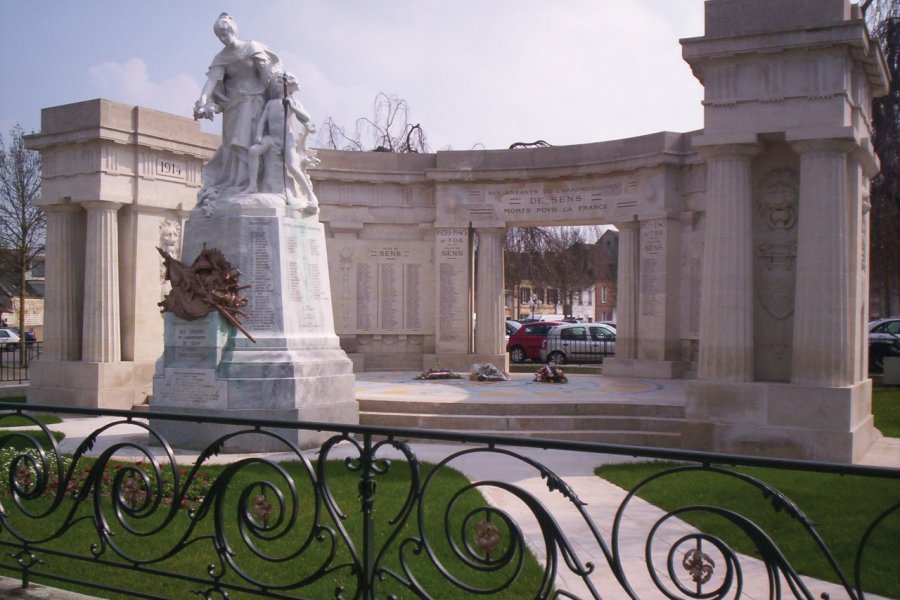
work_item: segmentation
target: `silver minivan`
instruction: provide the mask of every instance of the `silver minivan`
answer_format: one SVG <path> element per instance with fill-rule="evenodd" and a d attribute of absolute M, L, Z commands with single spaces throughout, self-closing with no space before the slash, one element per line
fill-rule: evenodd
<path fill-rule="evenodd" d="M 548 332 L 540 351 L 540 359 L 545 362 L 553 362 L 559 364 L 585 362 L 602 362 L 605 356 L 611 356 L 615 354 L 615 345 L 616 333 L 614 328 L 598 323 L 566 323 L 554 327 Z"/>

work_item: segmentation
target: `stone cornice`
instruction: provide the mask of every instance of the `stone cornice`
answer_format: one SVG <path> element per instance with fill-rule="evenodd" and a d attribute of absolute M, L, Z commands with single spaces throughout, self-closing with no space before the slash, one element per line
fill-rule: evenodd
<path fill-rule="evenodd" d="M 860 20 L 851 20 L 827 27 L 799 30 L 753 33 L 724 37 L 697 37 L 680 39 L 683 59 L 689 64 L 698 80 L 703 82 L 702 63 L 745 55 L 800 50 L 806 52 L 849 45 L 853 57 L 864 65 L 864 69 L 876 96 L 882 95 L 887 92 L 888 71 L 885 59 L 879 47 L 870 38 L 864 22 Z"/>

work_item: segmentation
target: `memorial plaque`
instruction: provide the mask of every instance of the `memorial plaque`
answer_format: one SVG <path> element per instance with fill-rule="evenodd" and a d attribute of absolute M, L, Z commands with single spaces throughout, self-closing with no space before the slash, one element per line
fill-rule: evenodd
<path fill-rule="evenodd" d="M 377 318 L 377 308 L 374 303 L 377 297 L 375 284 L 376 284 L 372 265 L 365 263 L 357 264 L 357 271 L 356 286 L 357 292 L 356 297 L 357 307 L 357 329 L 363 331 L 372 331 Z"/>
<path fill-rule="evenodd" d="M 497 206 L 497 211 L 502 218 L 508 221 L 532 221 L 536 218 L 549 219 L 569 219 L 573 217 L 609 220 L 610 215 L 609 210 L 611 205 L 608 198 L 622 196 L 624 185 L 620 178 L 587 181 L 554 182 L 550 184 L 532 184 L 523 186 L 507 185 L 487 186 L 487 198 Z"/>
<path fill-rule="evenodd" d="M 300 222 L 286 220 L 282 225 L 281 235 L 282 243 L 283 279 L 285 287 L 283 296 L 286 310 L 291 315 L 288 319 L 296 318 L 296 324 L 300 329 L 308 331 L 320 328 L 323 322 L 323 316 L 321 310 L 321 302 L 329 300 L 322 284 L 321 265 L 323 254 L 315 238 L 318 231 Z"/>
<path fill-rule="evenodd" d="M 365 334 L 423 334 L 433 327 L 434 303 L 433 295 L 422 289 L 423 282 L 432 283 L 434 268 L 432 261 L 434 245 L 426 241 L 404 241 L 381 243 L 364 240 L 339 240 L 339 250 L 335 252 L 331 272 L 343 296 L 338 304 L 343 306 L 345 296 L 352 303 L 343 310 L 349 317 L 336 323 L 336 330 L 340 333 Z M 323 280 L 313 272 L 311 282 L 314 287 Z"/>
<path fill-rule="evenodd" d="M 275 250 L 268 219 L 250 219 L 247 236 L 249 264 L 240 266 L 246 278 L 244 281 L 251 286 L 248 291 L 249 303 L 247 307 L 249 329 L 254 332 L 270 332 L 276 330 L 274 298 L 274 283 L 276 279 L 274 250 Z"/>
<path fill-rule="evenodd" d="M 641 315 L 646 317 L 660 314 L 664 291 L 665 275 L 664 255 L 666 228 L 666 219 L 655 219 L 642 222 L 640 232 L 641 255 L 640 264 L 640 289 Z"/>
<path fill-rule="evenodd" d="M 227 382 L 223 380 L 217 381 L 215 368 L 205 369 L 172 368 L 165 370 L 164 376 L 157 383 L 160 389 L 154 393 L 159 397 L 161 402 L 156 406 L 176 406 L 182 408 L 208 408 L 223 409 L 227 408 Z"/>
<path fill-rule="evenodd" d="M 439 315 L 437 322 L 437 339 L 441 351 L 464 353 L 468 351 L 470 312 L 468 297 L 469 281 L 469 231 L 464 228 L 439 228 L 436 233 L 437 259 L 437 279 Z"/>
<path fill-rule="evenodd" d="M 403 293 L 402 276 L 402 265 L 387 263 L 380 263 L 379 271 L 380 329 L 386 331 L 400 331 L 402 324 L 402 306 L 401 302 Z"/>

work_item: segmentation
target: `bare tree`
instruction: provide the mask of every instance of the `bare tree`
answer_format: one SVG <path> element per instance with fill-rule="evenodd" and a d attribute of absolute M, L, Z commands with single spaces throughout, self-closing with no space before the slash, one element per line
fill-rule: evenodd
<path fill-rule="evenodd" d="M 550 244 L 546 258 L 547 263 L 546 274 L 548 285 L 559 290 L 559 299 L 563 307 L 563 313 L 568 316 L 572 314 L 572 309 L 574 294 L 594 284 L 596 277 L 594 270 L 591 247 L 586 241 L 584 232 L 581 228 L 569 227 L 554 228 L 555 233 Z"/>
<path fill-rule="evenodd" d="M 552 228 L 546 227 L 514 227 L 507 230 L 505 241 L 504 264 L 505 288 L 511 295 L 513 299 L 513 316 L 521 315 L 522 301 L 518 293 L 523 283 L 528 282 L 533 286 L 542 287 L 545 283 L 546 278 L 544 272 L 546 265 L 544 258 L 553 235 Z"/>
<path fill-rule="evenodd" d="M 361 118 L 356 121 L 354 130 L 350 132 L 336 123 L 332 117 L 328 117 L 322 125 L 318 138 L 318 145 L 324 148 L 355 151 L 366 151 L 408 153 L 425 153 L 430 151 L 424 131 L 419 123 L 410 124 L 410 111 L 406 100 L 379 91 L 374 101 L 372 118 Z"/>
<path fill-rule="evenodd" d="M 900 312 L 900 4 L 895 0 L 867 0 L 862 6 L 873 35 L 880 45 L 884 54 L 891 79 L 888 94 L 873 100 L 872 113 L 874 135 L 873 144 L 881 163 L 881 171 L 873 180 L 871 188 L 871 291 L 880 306 L 883 317 Z"/>
<path fill-rule="evenodd" d="M 22 128 L 18 124 L 11 129 L 9 145 L 0 133 L 0 243 L 9 259 L 8 267 L 15 275 L 18 283 L 19 311 L 18 326 L 24 342 L 24 328 L 26 285 L 26 277 L 36 256 L 44 251 L 46 235 L 46 213 L 36 205 L 40 195 L 41 173 L 41 161 L 40 154 L 25 147 Z"/>
<path fill-rule="evenodd" d="M 515 314 L 519 314 L 522 299 L 516 293 L 523 283 L 528 282 L 535 288 L 548 288 L 558 290 L 560 303 L 564 306 L 564 312 L 570 313 L 574 295 L 593 284 L 596 278 L 592 246 L 586 238 L 592 228 L 580 227 L 538 227 L 534 228 L 510 228 L 507 233 L 505 251 L 505 286 L 516 298 Z"/>

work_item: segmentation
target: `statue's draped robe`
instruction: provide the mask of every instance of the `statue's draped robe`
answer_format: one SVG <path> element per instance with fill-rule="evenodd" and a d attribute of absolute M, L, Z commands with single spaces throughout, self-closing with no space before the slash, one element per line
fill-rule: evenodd
<path fill-rule="evenodd" d="M 249 41 L 240 49 L 224 49 L 214 58 L 206 76 L 218 81 L 210 99 L 223 108 L 222 143 L 204 169 L 202 196 L 226 197 L 243 191 L 249 183 L 248 162 L 248 150 L 253 143 L 258 121 L 261 117 L 267 98 L 266 91 L 271 78 L 282 70 L 280 60 L 261 43 Z"/>

